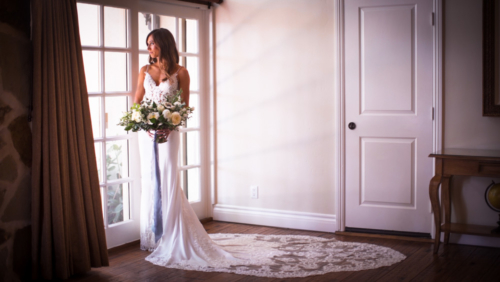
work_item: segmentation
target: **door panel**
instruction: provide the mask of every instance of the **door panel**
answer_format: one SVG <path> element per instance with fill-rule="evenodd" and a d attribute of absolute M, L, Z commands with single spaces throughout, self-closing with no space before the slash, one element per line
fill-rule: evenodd
<path fill-rule="evenodd" d="M 430 233 L 431 221 L 428 193 L 428 184 L 432 174 L 432 160 L 427 155 L 432 152 L 433 43 L 433 28 L 431 20 L 433 0 L 350 0 L 345 2 L 345 81 L 346 121 L 356 123 L 356 129 L 346 131 L 346 227 L 426 233 Z"/>
<path fill-rule="evenodd" d="M 415 34 L 414 29 L 415 21 L 414 17 L 415 5 L 405 6 L 365 7 L 360 9 L 360 31 L 361 93 L 361 114 L 414 113 L 414 52 Z M 391 40 L 398 37 L 397 41 Z M 384 66 L 383 70 L 379 66 Z"/>
<path fill-rule="evenodd" d="M 415 176 L 414 151 L 415 139 L 407 138 L 362 138 L 361 141 L 362 146 L 361 151 L 361 181 L 360 185 L 361 197 L 360 205 L 365 206 L 388 207 L 397 207 L 414 208 L 414 182 Z"/>

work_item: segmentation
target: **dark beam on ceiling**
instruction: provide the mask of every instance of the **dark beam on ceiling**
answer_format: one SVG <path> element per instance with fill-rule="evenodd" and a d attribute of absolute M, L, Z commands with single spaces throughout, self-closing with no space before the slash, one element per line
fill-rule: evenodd
<path fill-rule="evenodd" d="M 207 5 L 209 9 L 212 5 L 213 4 L 220 4 L 224 1 L 222 0 L 180 0 L 178 1 L 185 2 L 186 2 L 198 4 Z"/>

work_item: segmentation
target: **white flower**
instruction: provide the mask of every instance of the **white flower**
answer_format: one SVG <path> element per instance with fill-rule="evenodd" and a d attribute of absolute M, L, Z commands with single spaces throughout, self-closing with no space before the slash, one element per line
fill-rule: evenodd
<path fill-rule="evenodd" d="M 160 106 L 159 104 L 157 108 L 159 112 L 163 112 L 165 109 L 165 107 L 164 106 L 160 104 Z"/>
<path fill-rule="evenodd" d="M 153 112 L 149 113 L 147 117 L 148 123 L 148 124 L 152 124 L 153 123 L 149 120 L 153 119 L 156 119 L 156 121 L 159 117 L 159 113 L 157 112 Z"/>
<path fill-rule="evenodd" d="M 162 113 L 163 117 L 166 119 L 170 119 L 170 118 L 172 115 L 172 113 L 168 110 L 164 110 Z"/>
<path fill-rule="evenodd" d="M 194 111 L 195 109 L 195 107 L 191 107 L 191 111 Z"/>
<path fill-rule="evenodd" d="M 133 111 L 132 116 L 132 120 L 134 120 L 136 122 L 140 122 L 142 119 L 141 113 L 137 111 Z"/>
<path fill-rule="evenodd" d="M 172 121 L 173 126 L 174 125 L 178 125 L 181 121 L 181 116 L 178 112 L 174 112 L 174 114 L 173 112 L 171 117 Z"/>
<path fill-rule="evenodd" d="M 179 102 L 175 102 L 174 105 L 180 105 L 182 103 Z"/>

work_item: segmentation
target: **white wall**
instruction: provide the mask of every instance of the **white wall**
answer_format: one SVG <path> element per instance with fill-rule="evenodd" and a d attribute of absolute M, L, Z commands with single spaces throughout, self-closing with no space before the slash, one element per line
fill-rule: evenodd
<path fill-rule="evenodd" d="M 241 207 L 333 215 L 335 213 L 334 168 L 334 49 L 333 0 L 226 0 L 215 11 L 217 148 L 217 204 Z M 250 185 L 259 185 L 259 199 L 250 199 Z"/>
<path fill-rule="evenodd" d="M 444 57 L 444 148 L 468 148 L 500 150 L 500 117 L 482 117 L 482 1 L 458 0 L 446 0 L 444 9 L 445 13 Z M 492 178 L 453 177 L 452 182 L 452 221 L 463 223 L 489 225 L 496 225 L 498 214 L 488 208 L 484 200 L 485 189 L 491 182 Z M 492 243 L 500 246 L 500 239 L 493 239 L 482 237 L 473 238 L 475 241 L 464 241 L 468 236 L 456 236 L 450 239 L 469 243 L 486 244 Z M 495 180 L 500 183 L 500 178 Z"/>

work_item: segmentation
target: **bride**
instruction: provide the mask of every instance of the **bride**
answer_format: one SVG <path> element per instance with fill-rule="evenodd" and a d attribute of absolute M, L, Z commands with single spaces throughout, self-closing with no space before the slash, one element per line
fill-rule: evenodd
<path fill-rule="evenodd" d="M 178 131 L 159 130 L 155 134 L 167 139 L 166 143 L 158 144 L 157 153 L 153 150 L 152 132 L 139 132 L 139 140 L 141 159 L 142 181 L 140 227 L 140 243 L 141 249 L 153 252 L 145 259 L 160 266 L 192 270 L 226 272 L 269 277 L 302 277 L 336 271 L 355 270 L 373 268 L 394 263 L 403 259 L 403 255 L 390 249 L 367 244 L 345 243 L 334 240 L 308 236 L 288 236 L 229 234 L 207 234 L 190 205 L 180 186 L 177 166 L 178 162 L 179 136 Z M 178 89 L 182 90 L 181 99 L 189 107 L 189 90 L 190 78 L 187 69 L 179 65 L 179 57 L 173 35 L 166 29 L 160 28 L 149 33 L 146 42 L 149 53 L 149 64 L 141 68 L 134 102 L 139 104 L 142 100 L 161 102 L 166 96 L 174 94 Z M 161 197 L 161 208 L 162 222 L 155 221 L 154 201 Z M 154 187 L 158 185 L 159 179 L 160 196 L 154 194 Z M 153 178 L 158 174 L 154 159 L 158 160 L 159 177 Z M 389 258 L 380 256 L 380 253 L 388 254 Z M 359 258 L 359 249 L 364 256 Z"/>
<path fill-rule="evenodd" d="M 221 260 L 237 260 L 228 253 L 212 242 L 191 207 L 180 186 L 177 167 L 179 144 L 179 131 L 159 130 L 156 134 L 163 138 L 167 139 L 167 143 L 158 144 L 158 155 L 160 174 L 161 205 L 163 221 L 163 234 L 159 240 L 155 241 L 155 235 L 153 231 L 154 195 L 151 175 L 154 169 L 152 165 L 154 157 L 152 151 L 152 133 L 139 132 L 139 136 L 141 159 L 142 179 L 140 237 L 140 249 L 154 251 L 147 259 L 155 263 L 166 265 L 188 264 L 192 266 L 207 266 L 209 261 L 214 262 Z M 178 89 L 182 89 L 181 99 L 189 107 L 189 88 L 190 78 L 187 69 L 179 65 L 179 57 L 173 35 L 166 29 L 161 28 L 154 30 L 148 34 L 146 43 L 149 54 L 149 64 L 141 68 L 134 103 L 139 103 L 143 100 L 150 100 L 161 103 L 165 96 L 174 94 Z"/>

